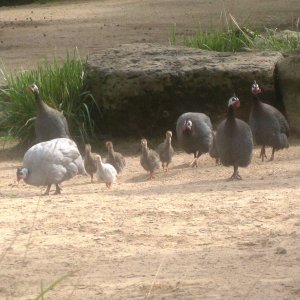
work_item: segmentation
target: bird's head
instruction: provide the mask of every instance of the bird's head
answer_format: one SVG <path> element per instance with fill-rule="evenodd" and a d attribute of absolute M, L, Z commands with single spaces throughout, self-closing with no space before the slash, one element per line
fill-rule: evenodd
<path fill-rule="evenodd" d="M 27 178 L 29 173 L 27 168 L 17 168 L 17 173 L 16 171 L 17 178 L 18 183 L 21 179 L 25 180 Z"/>
<path fill-rule="evenodd" d="M 111 141 L 107 141 L 105 145 L 106 145 L 107 149 L 112 149 L 113 147 L 113 145 Z"/>
<path fill-rule="evenodd" d="M 28 91 L 32 93 L 39 93 L 39 90 L 36 84 L 32 83 L 34 84 L 29 85 L 27 88 Z"/>
<path fill-rule="evenodd" d="M 102 159 L 100 155 L 96 155 L 96 157 L 95 157 L 97 162 L 101 163 L 102 161 Z"/>
<path fill-rule="evenodd" d="M 183 126 L 183 131 L 191 131 L 192 129 L 192 121 L 190 120 L 185 120 Z"/>
<path fill-rule="evenodd" d="M 252 85 L 251 90 L 252 94 L 257 95 L 261 93 L 261 90 L 259 86 L 256 82 L 255 80 L 254 83 Z"/>
<path fill-rule="evenodd" d="M 147 148 L 147 140 L 145 139 L 141 139 L 141 147 L 143 148 Z"/>
<path fill-rule="evenodd" d="M 240 101 L 236 95 L 235 95 L 231 97 L 228 102 L 228 107 L 234 107 L 232 108 L 236 109 L 240 107 Z"/>
<path fill-rule="evenodd" d="M 89 144 L 85 144 L 85 153 L 87 153 L 91 152 L 91 145 Z"/>
<path fill-rule="evenodd" d="M 166 131 L 166 137 L 167 139 L 171 139 L 172 137 L 172 131 Z"/>

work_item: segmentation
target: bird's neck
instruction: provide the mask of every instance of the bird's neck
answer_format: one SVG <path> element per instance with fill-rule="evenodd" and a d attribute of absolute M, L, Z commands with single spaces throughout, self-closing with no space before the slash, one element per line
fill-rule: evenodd
<path fill-rule="evenodd" d="M 97 169 L 102 170 L 103 170 L 103 166 L 101 161 L 97 161 Z"/>
<path fill-rule="evenodd" d="M 253 94 L 253 100 L 254 106 L 259 106 L 261 102 L 260 99 L 259 95 L 257 94 Z"/>
<path fill-rule="evenodd" d="M 115 157 L 115 153 L 113 148 L 109 148 L 108 153 L 110 157 L 114 158 Z"/>
<path fill-rule="evenodd" d="M 171 146 L 171 139 L 169 138 L 167 138 L 165 142 L 166 146 L 169 146 L 167 147 Z"/>
<path fill-rule="evenodd" d="M 230 105 L 228 109 L 227 115 L 227 119 L 233 121 L 235 120 L 235 111 L 232 105 Z"/>
<path fill-rule="evenodd" d="M 42 100 L 40 96 L 39 92 L 34 92 L 34 94 L 35 100 L 38 106 L 39 107 L 44 108 L 45 106 L 45 104 Z"/>

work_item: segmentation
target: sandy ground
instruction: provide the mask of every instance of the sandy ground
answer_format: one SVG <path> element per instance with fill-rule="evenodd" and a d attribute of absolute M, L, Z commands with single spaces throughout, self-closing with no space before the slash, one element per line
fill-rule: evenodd
<path fill-rule="evenodd" d="M 46 287 L 62 276 L 74 271 L 73 275 L 67 278 L 52 291 L 48 293 L 46 299 L 299 299 L 300 295 L 300 234 L 300 140 L 293 140 L 291 148 L 276 153 L 276 161 L 263 163 L 258 159 L 259 149 L 255 150 L 253 161 L 248 168 L 239 170 L 244 180 L 235 182 L 225 180 L 232 174 L 232 169 L 219 166 L 207 155 L 201 157 L 201 167 L 192 170 L 188 164 L 192 157 L 178 152 L 168 173 L 159 172 L 153 181 L 148 181 L 137 155 L 127 155 L 127 168 L 110 191 L 101 183 L 89 184 L 89 177 L 79 176 L 63 184 L 63 194 L 40 197 L 44 189 L 16 183 L 15 170 L 21 161 L 8 159 L 2 154 L 0 166 L 0 195 L 1 201 L 0 224 L 0 299 L 33 299 L 39 292 L 42 284 Z"/>
<path fill-rule="evenodd" d="M 74 272 L 46 295 L 46 299 L 300 299 L 300 238 L 300 166 L 300 140 L 293 140 L 289 149 L 276 153 L 276 160 L 271 163 L 261 163 L 258 158 L 259 149 L 255 150 L 252 164 L 246 169 L 240 169 L 244 180 L 237 182 L 225 181 L 232 173 L 231 169 L 218 166 L 206 155 L 201 158 L 201 168 L 191 169 L 186 165 L 192 157 L 178 152 L 168 174 L 159 173 L 154 181 L 147 181 L 135 150 L 127 152 L 127 168 L 110 191 L 101 183 L 90 184 L 87 177 L 77 177 L 63 184 L 63 195 L 41 197 L 42 189 L 15 183 L 15 169 L 21 162 L 13 152 L 0 148 L 0 299 L 33 299 L 44 288 L 70 272 Z M 191 32 L 200 21 L 203 26 L 208 26 L 212 18 L 218 18 L 223 5 L 241 22 L 247 20 L 257 25 L 288 26 L 300 15 L 300 4 L 298 0 L 208 1 L 179 0 L 159 1 L 108 0 L 104 1 L 80 1 L 69 3 L 26 6 L 15 8 L 0 8 L 0 55 L 7 68 L 13 71 L 34 67 L 39 61 L 52 57 L 54 53 L 62 57 L 66 50 L 78 46 L 80 53 L 84 55 L 123 43 L 142 42 L 155 42 L 168 45 L 168 36 L 175 22 L 180 33 Z M 138 145 L 122 142 L 121 149 L 136 149 Z"/>

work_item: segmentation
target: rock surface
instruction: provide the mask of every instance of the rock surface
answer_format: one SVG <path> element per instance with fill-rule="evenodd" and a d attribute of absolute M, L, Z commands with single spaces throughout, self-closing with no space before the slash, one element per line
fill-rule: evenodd
<path fill-rule="evenodd" d="M 221 53 L 181 47 L 170 47 L 153 44 L 125 44 L 117 48 L 109 49 L 103 53 L 90 55 L 87 62 L 89 87 L 103 113 L 103 118 L 98 124 L 103 131 L 116 135 L 153 135 L 158 132 L 162 133 L 167 129 L 174 130 L 176 120 L 181 113 L 188 111 L 194 111 L 206 113 L 210 116 L 215 126 L 225 116 L 227 99 L 235 92 L 241 101 L 240 117 L 247 121 L 251 104 L 251 95 L 250 88 L 253 80 L 257 80 L 263 86 L 265 99 L 275 99 L 274 76 L 275 65 L 283 57 L 280 53 L 270 52 Z"/>
<path fill-rule="evenodd" d="M 278 64 L 278 73 L 280 90 L 282 95 L 282 100 L 284 104 L 287 117 L 290 124 L 292 130 L 300 134 L 300 116 L 299 118 L 300 110 L 300 56 L 300 52 L 297 54 L 295 54 L 282 60 Z"/>

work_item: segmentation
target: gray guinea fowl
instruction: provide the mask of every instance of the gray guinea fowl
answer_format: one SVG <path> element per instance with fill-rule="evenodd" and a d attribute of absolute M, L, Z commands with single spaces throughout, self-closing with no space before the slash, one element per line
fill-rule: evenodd
<path fill-rule="evenodd" d="M 155 170 L 160 168 L 160 161 L 158 153 L 153 150 L 148 148 L 146 139 L 142 139 L 141 142 L 141 153 L 140 162 L 142 166 L 145 170 L 150 172 L 149 180 L 154 178 L 154 172 Z"/>
<path fill-rule="evenodd" d="M 285 148 L 289 147 L 288 139 L 289 133 L 289 125 L 286 119 L 281 112 L 274 107 L 268 104 L 261 102 L 258 95 L 262 92 L 255 80 L 251 88 L 253 96 L 253 103 L 252 108 L 250 114 L 249 122 L 252 132 L 256 144 L 262 146 L 260 154 L 260 158 L 264 161 L 264 158 L 267 158 L 265 151 L 266 146 L 272 146 L 272 153 L 270 158 L 270 162 L 274 160 L 274 155 L 275 151 Z"/>
<path fill-rule="evenodd" d="M 123 170 L 126 165 L 125 159 L 123 155 L 121 153 L 117 152 L 114 151 L 113 143 L 111 141 L 107 141 L 106 144 L 106 145 L 108 152 L 107 156 L 106 163 L 113 165 L 116 170 L 118 174 Z"/>
<path fill-rule="evenodd" d="M 28 87 L 28 91 L 33 93 L 36 101 L 37 109 L 37 114 L 35 122 L 35 131 L 38 142 L 46 141 L 51 140 L 57 138 L 70 138 L 69 130 L 66 118 L 64 117 L 63 113 L 47 105 L 40 97 L 39 90 L 36 84 L 33 84 Z"/>
<path fill-rule="evenodd" d="M 37 186 L 48 186 L 44 194 L 44 195 L 48 195 L 52 184 L 56 184 L 56 189 L 55 194 L 61 194 L 61 189 L 59 184 L 74 177 L 75 175 L 80 174 L 86 175 L 83 159 L 82 158 L 75 142 L 69 139 L 64 138 L 52 139 L 54 140 L 38 143 L 27 150 L 24 156 L 22 167 L 17 169 L 17 181 L 23 179 L 27 184 Z"/>
<path fill-rule="evenodd" d="M 235 95 L 229 99 L 228 104 L 228 109 L 227 118 L 220 123 L 217 128 L 216 137 L 216 141 L 217 151 L 220 157 L 221 163 L 225 166 L 234 166 L 234 172 L 230 179 L 242 179 L 238 171 L 238 167 L 246 167 L 250 164 L 252 156 L 253 144 L 253 140 L 251 130 L 247 123 L 235 117 L 234 110 L 240 107 L 240 103 L 239 99 Z"/>
<path fill-rule="evenodd" d="M 212 143 L 213 142 L 212 125 L 209 117 L 202 113 L 188 112 L 183 114 L 179 117 L 177 121 L 176 128 L 177 138 L 180 145 L 184 150 L 188 154 L 192 153 L 194 156 L 194 158 L 191 164 L 190 163 L 191 167 L 198 167 L 198 159 L 203 153 L 208 153 Z"/>
<path fill-rule="evenodd" d="M 172 146 L 172 133 L 171 131 L 167 131 L 166 133 L 166 137 L 163 143 L 159 144 L 156 150 L 156 151 L 159 155 L 160 160 L 162 164 L 163 171 L 167 172 L 168 171 L 168 167 L 172 160 L 172 158 L 174 154 L 174 150 Z"/>
<path fill-rule="evenodd" d="M 96 158 L 97 154 L 91 152 L 91 146 L 90 144 L 86 144 L 85 147 L 85 151 L 84 164 L 86 171 L 90 176 L 91 178 L 91 182 L 93 182 L 93 176 L 95 172 L 96 174 L 97 168 L 97 160 Z"/>

